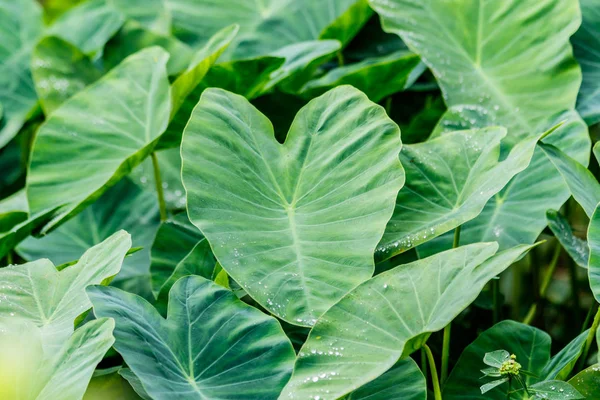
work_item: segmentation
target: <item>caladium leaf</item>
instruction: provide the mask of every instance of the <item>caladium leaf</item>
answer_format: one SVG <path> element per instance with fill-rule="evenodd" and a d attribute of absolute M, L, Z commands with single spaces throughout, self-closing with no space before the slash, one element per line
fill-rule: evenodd
<path fill-rule="evenodd" d="M 588 275 L 590 286 L 595 299 L 600 302 L 600 203 L 596 208 L 590 219 L 587 235 L 590 252 L 589 254 Z"/>
<path fill-rule="evenodd" d="M 395 366 L 379 377 L 342 398 L 342 400 L 427 400 L 427 388 L 425 378 L 416 363 L 411 358 L 407 358 L 398 362 Z"/>
<path fill-rule="evenodd" d="M 541 142 L 540 147 L 544 152 L 562 176 L 575 200 L 580 204 L 588 216 L 591 217 L 597 205 L 600 201 L 600 185 L 592 173 L 584 166 L 554 146 L 542 143 Z"/>
<path fill-rule="evenodd" d="M 597 50 L 600 48 L 600 10 L 594 0 L 580 0 L 580 4 L 582 16 L 581 26 L 571 39 L 575 56 L 581 67 L 583 78 L 577 101 L 577 109 L 588 125 L 592 125 L 600 121 L 600 55 Z"/>
<path fill-rule="evenodd" d="M 34 110 L 37 103 L 37 96 L 33 84 L 30 67 L 30 60 L 32 49 L 42 32 L 43 27 L 41 6 L 34 0 L 24 0 L 20 1 L 8 0 L 1 0 L 0 5 L 0 37 L 2 37 L 2 45 L 0 49 L 0 103 L 3 107 L 3 117 L 0 121 L 0 148 L 4 147 L 17 133 Z"/>
<path fill-rule="evenodd" d="M 545 381 L 534 384 L 528 387 L 529 391 L 534 394 L 534 399 L 557 400 L 582 399 L 586 398 L 567 382 L 555 380 L 551 380 L 549 381 Z"/>
<path fill-rule="evenodd" d="M 574 235 L 567 219 L 560 213 L 554 210 L 548 210 L 546 215 L 549 227 L 561 245 L 577 265 L 583 268 L 588 268 L 589 258 L 589 248 L 587 242 Z"/>
<path fill-rule="evenodd" d="M 151 152 L 167 125 L 170 109 L 170 89 L 165 66 L 168 56 L 164 50 L 154 47 L 134 54 L 98 81 L 72 97 L 53 113 L 40 128 L 33 145 L 30 168 L 27 177 L 27 195 L 32 216 L 51 209 L 55 218 L 42 228 L 42 233 L 48 232 L 95 200 L 109 187 L 116 183 Z"/>
<path fill-rule="evenodd" d="M 0 320 L 0 397 L 4 399 L 34 400 L 81 399 L 96 366 L 114 342 L 112 334 L 115 322 L 105 318 L 92 321 L 75 330 L 73 334 L 64 338 L 59 347 L 50 351 L 43 349 L 43 332 L 32 322 L 9 317 L 11 321 L 7 322 L 3 316 Z M 72 319 L 69 324 L 73 325 Z"/>
<path fill-rule="evenodd" d="M 88 248 L 98 244 L 122 228 L 131 234 L 133 247 L 144 247 L 141 251 L 125 258 L 120 272 L 113 280 L 112 284 L 148 298 L 152 298 L 150 287 L 150 248 L 159 224 L 159 213 L 155 193 L 150 193 L 139 188 L 128 179 L 124 179 L 106 192 L 96 202 L 53 232 L 40 238 L 29 237 L 16 248 L 17 253 L 26 260 L 33 260 L 41 258 L 48 258 L 56 265 L 64 264 L 79 259 Z"/>
<path fill-rule="evenodd" d="M 69 43 L 57 37 L 49 36 L 37 43 L 32 55 L 32 74 L 41 106 L 45 114 L 48 115 L 74 94 L 80 91 L 85 87 L 98 79 L 102 74 L 81 51 Z"/>
<path fill-rule="evenodd" d="M 190 222 L 186 213 L 181 213 L 168 220 L 161 223 L 160 227 L 157 232 L 152 245 L 151 258 L 152 290 L 156 296 L 161 288 L 172 273 L 179 262 L 189 254 L 196 244 L 204 238 L 200 231 Z"/>
<path fill-rule="evenodd" d="M 570 384 L 579 392 L 588 399 L 598 394 L 600 390 L 600 364 L 595 364 L 580 372 L 570 379 L 568 382 Z"/>
<path fill-rule="evenodd" d="M 113 5 L 111 0 L 87 0 L 66 12 L 53 23 L 47 30 L 47 34 L 59 37 L 79 48 L 84 54 L 93 55 L 102 50 L 107 41 L 116 33 L 123 23 L 125 19 L 123 14 L 118 11 Z"/>
<path fill-rule="evenodd" d="M 130 235 L 121 230 L 84 253 L 76 264 L 58 272 L 50 260 L 43 259 L 20 265 L 6 267 L 0 270 L 0 283 L 3 289 L 0 305 L 0 317 L 16 319 L 33 323 L 40 331 L 44 351 L 54 351 L 60 348 L 73 332 L 75 318 L 92 306 L 85 292 L 85 288 L 92 284 L 98 284 L 117 274 L 127 250 L 131 247 Z"/>
<path fill-rule="evenodd" d="M 153 400 L 147 393 L 138 377 L 128 368 L 123 368 L 119 370 L 119 374 L 128 381 L 131 386 L 140 397 L 145 400 Z"/>
<path fill-rule="evenodd" d="M 485 129 L 454 132 L 423 143 L 404 146 L 399 157 L 406 171 L 407 183 L 398 194 L 395 210 L 376 252 L 376 261 L 383 261 L 455 228 L 478 216 L 490 198 L 499 192 L 518 173 L 526 169 L 535 151 L 536 137 L 521 142 L 501 161 L 501 141 L 506 134 L 505 128 L 485 128 Z"/>
<path fill-rule="evenodd" d="M 282 398 L 308 398 L 318 396 L 324 399 L 334 399 L 346 394 L 381 375 L 404 355 L 410 354 L 424 343 L 431 333 L 442 329 L 475 299 L 485 284 L 528 251 L 531 246 L 519 246 L 494 255 L 498 247 L 497 243 L 480 243 L 461 247 L 441 253 L 425 259 L 402 265 L 378 275 L 360 285 L 327 311 L 317 322 L 299 353 L 291 380 L 283 391 Z M 479 385 L 473 385 L 476 391 Z"/>
<path fill-rule="evenodd" d="M 293 324 L 311 326 L 321 314 L 354 287 L 373 274 L 373 252 L 392 213 L 394 200 L 404 181 L 404 173 L 397 156 L 401 146 L 398 127 L 385 114 L 384 109 L 369 101 L 364 94 L 348 86 L 341 86 L 312 101 L 298 112 L 283 146 L 276 141 L 270 121 L 242 97 L 219 89 L 206 89 L 185 130 L 182 145 L 182 178 L 186 189 L 189 219 L 204 233 L 222 267 L 260 304 L 279 317 Z"/>
<path fill-rule="evenodd" d="M 151 305 L 141 298 L 114 288 L 97 286 L 87 289 L 97 316 L 110 316 L 116 320 L 115 346 L 133 372 L 138 376 L 144 388 L 153 399 L 215 398 L 228 399 L 276 399 L 291 372 L 295 353 L 277 320 L 241 302 L 233 293 L 210 281 L 200 277 L 184 277 L 171 288 L 167 320 L 163 319 Z M 140 334 L 146 345 L 140 347 Z"/>
<path fill-rule="evenodd" d="M 450 110 L 441 121 L 439 132 L 465 127 L 499 125 L 507 127 L 509 133 L 505 145 L 510 148 L 524 139 L 537 135 L 564 119 L 569 121 L 545 139 L 581 163 L 587 165 L 590 141 L 585 124 L 573 110 L 582 74 L 572 54 L 569 38 L 577 29 L 580 18 L 578 1 L 546 0 L 513 0 L 494 2 L 427 0 L 416 2 L 409 0 L 370 0 L 370 4 L 381 17 L 384 30 L 400 35 L 411 50 L 420 55 L 436 77 Z M 460 239 L 465 243 L 487 240 L 498 240 L 502 249 L 518 243 L 532 243 L 545 226 L 545 211 L 551 208 L 558 209 L 569 196 L 567 188 L 553 167 L 540 151 L 536 151 L 528 169 L 522 172 L 500 193 L 491 199 L 478 218 L 463 226 Z M 525 30 L 535 30 L 540 35 L 527 35 Z M 531 9 L 537 10 L 536 18 L 531 18 Z"/>
<path fill-rule="evenodd" d="M 377 102 L 390 95 L 403 90 L 412 85 L 425 69 L 418 56 L 408 51 L 400 50 L 384 56 L 367 59 L 357 63 L 344 66 L 333 69 L 321 77 L 307 82 L 301 89 L 301 95 L 306 98 L 313 98 L 339 85 L 349 84 L 364 92 L 372 101 Z"/>

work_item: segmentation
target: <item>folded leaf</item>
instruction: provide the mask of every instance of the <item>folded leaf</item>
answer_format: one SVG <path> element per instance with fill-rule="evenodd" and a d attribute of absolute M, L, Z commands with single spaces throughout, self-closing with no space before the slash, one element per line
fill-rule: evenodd
<path fill-rule="evenodd" d="M 591 217 L 587 233 L 588 243 L 590 251 L 588 269 L 588 274 L 590 286 L 595 299 L 600 303 L 600 204 L 599 204 Z"/>
<path fill-rule="evenodd" d="M 354 287 L 373 274 L 373 251 L 392 212 L 393 202 L 404 181 L 404 173 L 397 156 L 401 146 L 398 127 L 386 115 L 382 108 L 370 102 L 364 94 L 348 86 L 341 86 L 314 100 L 299 111 L 283 146 L 276 141 L 270 121 L 242 97 L 222 90 L 209 89 L 204 92 L 185 130 L 182 146 L 182 176 L 187 195 L 189 218 L 208 239 L 217 259 L 230 276 L 235 280 L 260 304 L 279 317 L 293 324 L 311 326 L 321 314 Z"/>
<path fill-rule="evenodd" d="M 441 330 L 475 299 L 485 284 L 528 251 L 531 246 L 519 246 L 494 255 L 498 247 L 497 243 L 481 243 L 461 247 L 441 253 L 425 259 L 402 265 L 378 275 L 360 285 L 327 311 L 317 322 L 299 353 L 291 380 L 283 391 L 282 398 L 291 397 L 303 398 L 318 395 L 324 398 L 337 398 L 380 376 L 403 356 L 410 354 L 424 343 L 432 332 Z M 321 379 L 321 374 L 326 374 L 326 379 Z M 474 390 L 479 390 L 479 385 L 474 385 Z"/>
<path fill-rule="evenodd" d="M 560 213 L 554 210 L 548 210 L 546 216 L 547 214 L 548 225 L 561 245 L 577 265 L 583 268 L 588 268 L 589 258 L 589 250 L 588 243 L 574 235 L 567 219 Z"/>
<path fill-rule="evenodd" d="M 166 399 L 212 398 L 227 399 L 276 399 L 290 375 L 295 354 L 289 341 L 276 320 L 241 302 L 233 293 L 201 277 L 188 277 L 180 279 L 170 292 L 168 317 L 164 320 L 151 305 L 141 298 L 114 288 L 98 286 L 87 289 L 94 306 L 94 313 L 98 316 L 110 316 L 116 320 L 115 347 L 141 382 L 148 394 L 155 400 Z M 140 346 L 140 339 L 146 344 Z"/>

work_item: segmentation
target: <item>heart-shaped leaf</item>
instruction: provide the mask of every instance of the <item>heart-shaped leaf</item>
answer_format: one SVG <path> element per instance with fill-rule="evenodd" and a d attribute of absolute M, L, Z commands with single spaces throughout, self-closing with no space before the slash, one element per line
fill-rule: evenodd
<path fill-rule="evenodd" d="M 600 121 L 600 55 L 597 50 L 600 48 L 600 10 L 595 0 L 580 0 L 582 19 L 581 26 L 571 39 L 573 46 L 575 57 L 581 66 L 583 78 L 577 101 L 577 109 L 588 125 L 592 125 Z"/>
<path fill-rule="evenodd" d="M 140 380 L 148 394 L 154 399 L 216 398 L 223 399 L 276 399 L 290 375 L 295 354 L 289 341 L 276 320 L 243 303 L 231 292 L 201 277 L 185 277 L 178 281 L 170 292 L 168 317 L 165 321 L 148 302 L 141 298 L 114 288 L 98 286 L 87 289 L 96 315 L 114 318 L 117 326 L 114 332 L 116 341 L 114 346 Z M 140 346 L 140 339 L 146 344 Z"/>
<path fill-rule="evenodd" d="M 586 166 L 589 155 L 590 139 L 585 125 L 574 109 L 582 74 L 572 54 L 569 38 L 578 28 L 580 16 L 578 0 L 515 0 L 484 2 L 465 0 L 448 1 L 444 0 L 370 0 L 370 4 L 380 16 L 384 30 L 399 35 L 413 52 L 418 54 L 433 72 L 450 109 L 439 124 L 438 133 L 471 127 L 504 125 L 509 131 L 504 145 L 509 148 L 523 140 L 544 132 L 562 120 L 568 120 L 545 140 Z M 462 227 L 461 238 L 462 243 L 497 240 L 501 249 L 520 243 L 533 243 L 546 224 L 545 215 L 546 209 L 558 209 L 569 196 L 567 188 L 544 155 L 537 150 L 528 168 L 512 180 L 503 191 L 492 198 L 478 217 Z M 532 10 L 538 11 L 532 19 Z M 497 237 L 494 232 L 503 233 Z"/>
<path fill-rule="evenodd" d="M 52 114 L 40 128 L 33 145 L 30 168 L 27 177 L 27 195 L 31 214 L 35 215 L 50 210 L 54 212 L 54 219 L 41 229 L 44 234 L 72 216 L 99 197 L 106 189 L 118 181 L 149 154 L 167 125 L 170 109 L 170 90 L 165 66 L 168 55 L 164 50 L 154 47 L 142 51 L 131 56 L 101 79 L 75 95 Z"/>
<path fill-rule="evenodd" d="M 298 112 L 283 146 L 276 142 L 270 121 L 242 97 L 219 89 L 209 89 L 204 92 L 185 130 L 182 146 L 182 176 L 186 192 L 190 220 L 200 229 L 211 244 L 216 258 L 231 277 L 239 283 L 256 301 L 279 317 L 293 324 L 311 326 L 321 314 L 354 287 L 373 274 L 373 252 L 391 215 L 395 198 L 404 181 L 404 173 L 397 156 L 401 146 L 398 127 L 385 114 L 384 109 L 369 101 L 364 94 L 348 86 L 341 86 L 312 101 Z"/>
<path fill-rule="evenodd" d="M 292 378 L 284 390 L 281 398 L 310 398 L 318 395 L 325 399 L 334 399 L 346 394 L 379 376 L 392 366 L 404 355 L 410 354 L 424 343 L 432 332 L 441 330 L 475 299 L 485 284 L 528 251 L 531 246 L 519 246 L 494 255 L 498 247 L 497 243 L 480 243 L 461 247 L 441 253 L 425 259 L 402 265 L 378 275 L 360 285 L 327 311 L 317 322 L 299 353 Z"/>
<path fill-rule="evenodd" d="M 32 80 L 30 66 L 31 52 L 43 29 L 42 12 L 40 5 L 34 0 L 24 0 L 20 1 L 8 0 L 1 0 L 0 5 L 0 37 L 2 37 L 2 46 L 0 46 L 0 103 L 3 107 L 3 119 L 0 119 L 0 148 L 4 147 L 19 131 L 29 116 L 33 112 L 37 102 L 37 97 Z"/>
<path fill-rule="evenodd" d="M 423 143 L 404 146 L 400 155 L 400 159 L 406 171 L 406 184 L 401 190 L 396 200 L 396 208 L 376 252 L 376 261 L 382 261 L 423 243 L 458 226 L 478 216 L 490 198 L 496 194 L 517 174 L 527 167 L 533 155 L 537 138 L 526 139 L 513 148 L 506 158 L 500 161 L 501 141 L 506 135 L 505 128 L 485 128 L 478 130 L 460 131 L 447 134 Z M 496 231 L 493 236 L 499 237 L 502 232 Z"/>
<path fill-rule="evenodd" d="M 40 104 L 47 116 L 69 98 L 100 77 L 101 73 L 81 51 L 69 43 L 57 37 L 49 36 L 37 43 L 32 55 L 32 73 Z"/>

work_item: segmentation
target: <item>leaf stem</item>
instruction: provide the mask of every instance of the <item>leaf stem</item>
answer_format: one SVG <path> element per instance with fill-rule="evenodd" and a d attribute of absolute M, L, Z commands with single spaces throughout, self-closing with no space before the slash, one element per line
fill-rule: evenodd
<path fill-rule="evenodd" d="M 585 362 L 587 358 L 590 349 L 596 335 L 596 331 L 597 331 L 600 324 L 600 308 L 598 308 L 593 321 L 592 326 L 589 330 L 584 349 L 581 356 L 579 363 L 579 370 L 582 370 L 585 366 Z M 593 304 L 592 308 L 595 306 Z"/>
<path fill-rule="evenodd" d="M 594 302 L 587 312 L 586 317 L 582 326 L 580 333 L 583 333 L 587 328 L 591 319 L 595 312 L 596 307 L 596 303 Z"/>
<path fill-rule="evenodd" d="M 461 226 L 459 225 L 456 229 L 455 227 L 453 243 L 453 248 L 455 248 L 459 247 L 460 238 L 461 230 Z"/>
<path fill-rule="evenodd" d="M 553 256 L 545 275 L 544 280 L 540 289 L 539 297 L 542 299 L 544 298 L 557 266 L 559 257 L 562 249 L 560 245 L 557 245 L 554 250 Z M 536 300 L 531 306 L 523 322 L 525 324 L 531 324 L 536 314 L 538 306 L 538 302 Z"/>
<path fill-rule="evenodd" d="M 336 53 L 338 64 L 339 68 L 340 67 L 344 66 L 344 58 L 341 50 L 337 51 Z"/>
<path fill-rule="evenodd" d="M 392 109 L 392 97 L 391 95 L 387 97 L 385 101 L 385 107 L 386 113 L 389 117 Z"/>
<path fill-rule="evenodd" d="M 427 375 L 428 377 L 427 370 L 427 355 L 424 349 L 425 348 L 421 348 L 421 370 L 423 373 L 425 379 L 425 383 L 427 387 Z"/>
<path fill-rule="evenodd" d="M 428 359 L 434 392 L 434 400 L 442 400 L 441 392 L 437 370 L 432 352 L 426 343 L 422 346 L 425 350 Z"/>
<path fill-rule="evenodd" d="M 446 380 L 448 376 L 448 371 L 450 350 L 451 328 L 451 322 L 444 328 L 443 333 L 442 360 L 441 369 L 441 380 L 442 386 Z M 459 247 L 460 239 L 461 227 L 460 225 L 455 228 L 454 235 L 453 244 L 453 248 Z"/>
<path fill-rule="evenodd" d="M 155 182 L 158 201 L 159 205 L 160 217 L 161 221 L 167 221 L 167 213 L 165 200 L 160 171 L 160 169 L 157 156 L 156 157 L 156 152 L 152 152 L 151 155 L 153 167 Z"/>
<path fill-rule="evenodd" d="M 495 277 L 491 282 L 492 297 L 493 307 L 493 323 L 494 325 L 499 322 L 500 318 L 500 311 L 501 307 L 500 300 L 500 281 L 498 277 Z"/>

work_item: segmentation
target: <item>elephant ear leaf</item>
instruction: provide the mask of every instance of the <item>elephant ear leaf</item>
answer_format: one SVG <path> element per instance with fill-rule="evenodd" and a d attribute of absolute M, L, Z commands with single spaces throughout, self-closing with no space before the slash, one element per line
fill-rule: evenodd
<path fill-rule="evenodd" d="M 114 321 L 102 318 L 89 322 L 74 331 L 76 318 L 92 306 L 84 290 L 88 285 L 101 283 L 118 273 L 124 257 L 131 245 L 131 239 L 126 232 L 121 231 L 86 252 L 76 264 L 59 271 L 47 260 L 40 260 L 22 265 L 6 267 L 0 270 L 0 285 L 3 291 L 0 306 L 0 397 L 8 399 L 41 400 L 81 398 L 84 393 L 95 368 L 114 341 L 112 334 Z"/>
<path fill-rule="evenodd" d="M 293 324 L 311 326 L 321 314 L 354 287 L 371 276 L 374 268 L 373 252 L 393 211 L 394 200 L 404 181 L 404 173 L 398 157 L 401 146 L 399 127 L 385 115 L 383 108 L 369 101 L 365 95 L 350 86 L 341 86 L 312 101 L 298 112 L 283 145 L 277 142 L 270 121 L 242 97 L 220 89 L 206 89 L 195 109 L 184 133 L 182 145 L 182 177 L 187 195 L 188 212 L 192 223 L 200 229 L 210 244 L 218 261 L 227 272 L 249 295 L 275 315 Z"/>
<path fill-rule="evenodd" d="M 243 303 L 230 291 L 202 277 L 189 276 L 181 279 L 172 287 L 169 298 L 168 316 L 166 320 L 144 299 L 115 288 L 95 286 L 88 289 L 96 316 L 114 318 L 116 322 L 115 337 L 115 347 L 123 357 L 150 397 L 156 400 L 179 398 L 238 398 L 241 392 L 244 399 L 276 399 L 291 373 L 295 354 L 278 321 Z M 145 344 L 140 346 L 140 338 Z"/>
<path fill-rule="evenodd" d="M 75 214 L 97 198 L 136 166 L 151 152 L 167 125 L 170 111 L 170 89 L 165 65 L 169 55 L 159 47 L 152 47 L 141 51 L 129 57 L 98 81 L 72 97 L 59 108 L 53 112 L 39 130 L 33 146 L 26 187 L 31 216 L 52 211 L 54 216 L 42 229 L 42 233 L 46 233 Z"/>
<path fill-rule="evenodd" d="M 317 322 L 299 353 L 293 375 L 283 392 L 282 398 L 289 396 L 335 398 L 345 395 L 381 375 L 400 359 L 418 349 L 427 339 L 431 333 L 442 329 L 476 298 L 486 283 L 504 270 L 528 251 L 531 246 L 520 246 L 494 254 L 499 246 L 495 243 L 478 243 L 443 252 L 427 258 L 399 266 L 376 276 L 360 285 L 327 311 Z"/>

